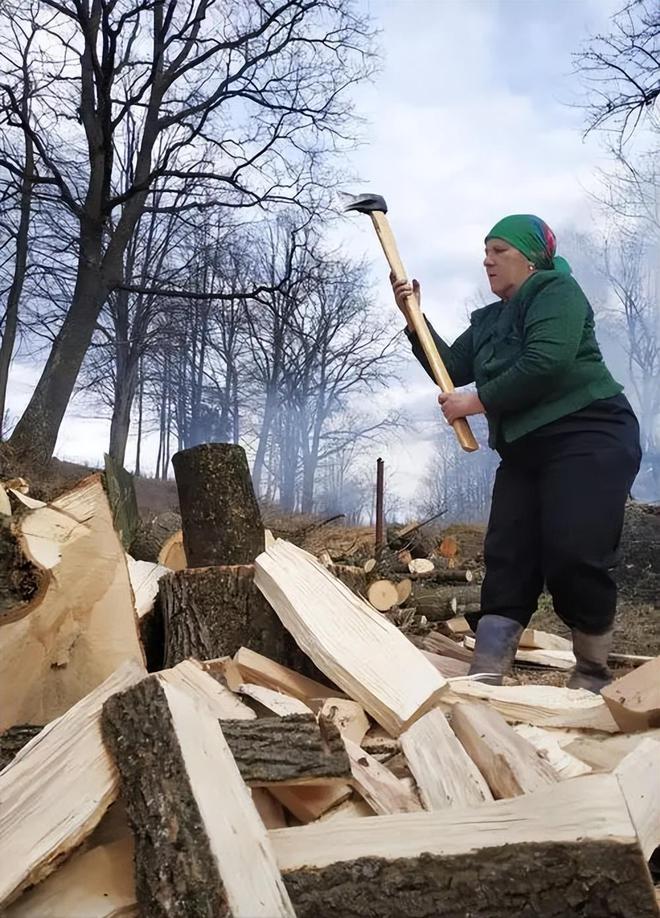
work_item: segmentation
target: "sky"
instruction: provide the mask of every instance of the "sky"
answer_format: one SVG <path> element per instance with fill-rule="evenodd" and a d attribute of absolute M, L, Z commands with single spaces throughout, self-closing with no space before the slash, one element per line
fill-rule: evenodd
<path fill-rule="evenodd" d="M 451 340 L 464 328 L 470 301 L 487 292 L 482 266 L 484 234 L 501 217 L 511 212 L 536 212 L 558 232 L 560 253 L 562 226 L 588 230 L 593 220 L 588 191 L 606 157 L 597 137 L 583 138 L 583 114 L 578 107 L 580 84 L 573 72 L 572 54 L 593 34 L 608 30 L 608 17 L 621 3 L 616 0 L 360 0 L 378 28 L 383 61 L 379 74 L 353 94 L 356 111 L 364 121 L 362 145 L 346 159 L 347 192 L 374 191 L 386 196 L 391 221 L 405 265 L 421 281 L 424 309 L 438 331 Z M 75 399 L 64 421 L 56 451 L 58 456 L 99 463 L 107 445 L 109 421 L 88 416 L 83 400 Z M 417 473 L 431 457 L 431 445 L 423 439 L 405 436 L 379 449 L 388 464 L 389 479 L 405 501 L 412 500 L 420 479 Z M 393 309 L 386 279 L 387 270 L 368 218 L 352 215 L 336 231 L 340 241 L 357 257 L 364 253 L 373 261 L 375 277 L 383 278 L 375 292 L 386 309 Z M 435 398 L 434 386 L 410 358 L 402 385 L 394 386 L 385 398 L 412 418 L 425 413 Z M 10 384 L 9 410 L 15 417 L 24 408 L 36 378 L 35 369 L 16 363 Z M 127 465 L 131 466 L 132 448 L 129 443 Z"/>

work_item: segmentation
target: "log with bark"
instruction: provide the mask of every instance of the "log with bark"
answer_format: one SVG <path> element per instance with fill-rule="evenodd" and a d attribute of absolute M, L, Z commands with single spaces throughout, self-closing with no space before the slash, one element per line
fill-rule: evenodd
<path fill-rule="evenodd" d="M 233 655 L 243 646 L 248 646 L 254 651 L 268 655 L 284 665 L 303 666 L 301 656 L 292 639 L 283 628 L 277 617 L 254 583 L 254 565 L 248 564 L 190 569 L 173 573 L 160 580 L 160 598 L 164 622 L 165 644 L 165 666 L 172 666 L 189 657 L 204 660 Z"/>
<path fill-rule="evenodd" d="M 104 482 L 112 512 L 115 527 L 120 537 L 123 547 L 128 551 L 135 537 L 138 528 L 139 518 L 138 507 L 133 476 L 107 453 L 104 457 L 105 470 L 104 475 Z"/>
<path fill-rule="evenodd" d="M 352 773 L 344 744 L 337 728 L 331 722 L 318 722 L 312 713 L 270 717 L 248 721 L 222 721 L 222 731 L 245 782 L 253 786 L 345 783 Z"/>
<path fill-rule="evenodd" d="M 239 445 L 223 443 L 202 444 L 175 454 L 172 459 L 179 496 L 185 552 L 189 568 L 202 568 L 214 565 L 250 565 L 265 548 L 264 529 L 252 484 L 245 452 Z"/>
<path fill-rule="evenodd" d="M 413 582 L 411 593 L 406 603 L 407 607 L 414 607 L 418 613 L 423 614 L 431 621 L 441 621 L 449 619 L 455 616 L 459 606 L 472 605 L 478 605 L 480 601 L 481 587 L 468 584 L 438 584 L 431 581 L 418 580 Z"/>
<path fill-rule="evenodd" d="M 168 510 L 156 515 L 140 520 L 137 526 L 136 532 L 129 550 L 131 555 L 137 560 L 158 563 L 160 554 L 166 542 L 173 536 L 181 531 L 181 515 L 177 512 Z"/>
<path fill-rule="evenodd" d="M 263 825 L 217 721 L 203 698 L 152 676 L 127 691 L 113 697 L 103 706 L 103 735 L 118 765 L 128 817 L 135 838 L 136 894 L 142 915 L 148 918 L 223 915 L 245 918 L 295 916 L 283 884 Z"/>
<path fill-rule="evenodd" d="M 524 914 L 541 918 L 579 915 L 583 918 L 655 918 L 657 911 L 652 883 L 638 837 L 616 776 L 602 775 L 574 779 L 530 795 L 485 804 L 475 809 L 453 809 L 351 821 L 349 833 L 345 823 L 332 821 L 299 828 L 281 829 L 268 833 L 298 918 L 315 918 L 320 915 L 391 918 L 409 915 L 454 918 L 468 914 L 477 918 L 503 918 Z"/>

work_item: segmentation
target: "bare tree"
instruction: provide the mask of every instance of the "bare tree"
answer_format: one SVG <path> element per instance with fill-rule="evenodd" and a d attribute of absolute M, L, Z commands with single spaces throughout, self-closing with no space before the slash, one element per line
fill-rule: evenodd
<path fill-rule="evenodd" d="M 660 7 L 656 0 L 630 0 L 613 18 L 610 34 L 595 36 L 586 47 L 574 56 L 589 92 L 589 97 L 586 103 L 588 130 L 605 129 L 612 131 L 617 139 L 617 145 L 621 146 L 644 121 L 646 116 L 652 125 L 657 127 L 658 99 L 660 95 Z"/>
<path fill-rule="evenodd" d="M 0 355 L 0 439 L 5 435 L 4 424 L 9 371 L 15 346 L 19 319 L 19 308 L 26 275 L 31 220 L 32 216 L 35 161 L 33 140 L 29 134 L 21 132 L 22 156 L 16 155 L 14 149 L 14 134 L 11 117 L 6 110 L 1 114 L 4 130 L 2 148 L 0 152 L 0 165 L 4 171 L 5 185 L 3 209 L 8 210 L 15 201 L 18 214 L 18 225 L 9 227 L 9 236 L 14 238 L 13 265 L 12 274 L 6 298 Z M 32 96 L 35 92 L 29 66 L 29 59 L 38 28 L 34 22 L 27 24 L 16 21 L 10 24 L 15 41 L 0 54 L 0 62 L 17 74 L 12 89 L 16 103 L 20 108 L 21 118 L 29 122 Z M 18 50 L 18 55 L 11 54 L 13 50 Z"/>
<path fill-rule="evenodd" d="M 230 0 L 221 6 L 207 0 L 40 0 L 36 15 L 50 42 L 30 59 L 29 67 L 50 75 L 49 91 L 29 115 L 24 114 L 11 72 L 4 76 L 0 88 L 13 119 L 35 146 L 34 182 L 49 190 L 54 206 L 66 208 L 78 223 L 78 256 L 74 293 L 36 389 L 10 440 L 15 449 L 42 460 L 51 455 L 60 425 L 103 306 L 110 293 L 124 284 L 125 255 L 142 213 L 151 204 L 155 186 L 172 197 L 167 206 L 177 207 L 176 195 L 182 184 L 196 183 L 199 193 L 186 207 L 203 210 L 210 197 L 227 207 L 249 206 L 275 200 L 303 200 L 314 183 L 323 179 L 321 154 L 342 141 L 351 115 L 344 91 L 369 70 L 369 34 L 365 23 L 352 9 L 351 0 Z M 128 169 L 133 179 L 127 187 L 118 182 L 117 161 L 127 132 L 135 133 L 134 156 Z M 3 17 L 33 19 L 18 4 Z"/>
<path fill-rule="evenodd" d="M 484 447 L 476 453 L 467 456 L 459 447 L 452 430 L 440 417 L 433 422 L 433 438 L 434 454 L 420 488 L 418 511 L 421 517 L 429 517 L 443 510 L 447 511 L 445 519 L 449 521 L 484 521 L 488 518 L 494 476 L 499 460 L 495 452 Z M 487 439 L 485 418 L 477 417 L 472 420 L 475 434 L 483 444 Z"/>

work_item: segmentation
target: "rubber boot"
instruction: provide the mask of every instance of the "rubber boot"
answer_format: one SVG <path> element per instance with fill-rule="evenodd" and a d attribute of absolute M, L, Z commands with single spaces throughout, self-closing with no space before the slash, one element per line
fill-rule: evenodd
<path fill-rule="evenodd" d="M 576 659 L 576 664 L 566 686 L 573 689 L 586 689 L 596 694 L 600 693 L 601 689 L 612 681 L 612 675 L 608 667 L 607 662 L 613 639 L 613 629 L 601 635 L 589 634 L 573 629 L 573 649 Z"/>
<path fill-rule="evenodd" d="M 513 663 L 523 628 L 517 621 L 500 615 L 486 614 L 480 618 L 477 628 L 474 652 L 468 675 L 475 676 L 477 681 L 493 685 L 502 685 L 503 676 L 509 672 Z"/>

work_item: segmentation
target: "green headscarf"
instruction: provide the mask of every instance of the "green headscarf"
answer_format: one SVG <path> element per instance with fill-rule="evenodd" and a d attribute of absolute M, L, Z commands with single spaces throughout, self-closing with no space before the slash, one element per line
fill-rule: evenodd
<path fill-rule="evenodd" d="M 535 215 L 518 214 L 508 216 L 500 220 L 491 230 L 486 237 L 486 241 L 495 238 L 503 239 L 523 254 L 535 268 L 542 270 L 554 270 L 567 274 L 571 274 L 571 268 L 566 259 L 555 255 L 556 249 L 556 237 L 552 230 L 545 222 Z"/>

